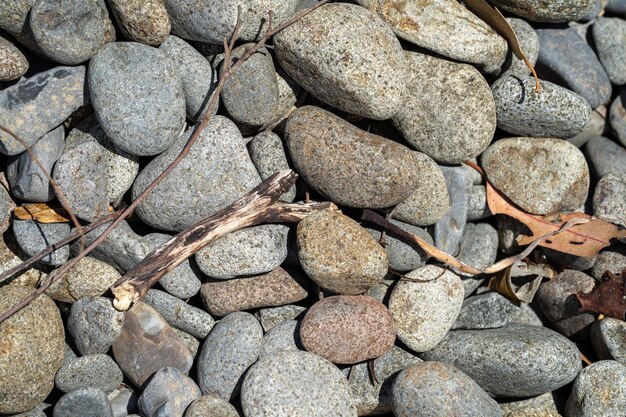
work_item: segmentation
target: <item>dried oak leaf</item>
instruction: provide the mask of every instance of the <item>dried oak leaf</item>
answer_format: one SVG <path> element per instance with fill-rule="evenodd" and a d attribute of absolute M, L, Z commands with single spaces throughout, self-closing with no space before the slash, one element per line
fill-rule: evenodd
<path fill-rule="evenodd" d="M 20 220 L 34 220 L 40 223 L 52 223 L 71 222 L 70 217 L 66 210 L 60 207 L 54 207 L 44 203 L 38 203 L 36 204 L 29 204 L 15 208 L 14 213 L 15 217 Z"/>
<path fill-rule="evenodd" d="M 619 274 L 614 274 L 607 270 L 602 276 L 599 283 L 595 286 L 591 292 L 586 293 L 581 291 L 575 295 L 581 304 L 581 311 L 593 312 L 617 319 L 621 320 L 625 320 L 626 316 L 626 268 Z"/>

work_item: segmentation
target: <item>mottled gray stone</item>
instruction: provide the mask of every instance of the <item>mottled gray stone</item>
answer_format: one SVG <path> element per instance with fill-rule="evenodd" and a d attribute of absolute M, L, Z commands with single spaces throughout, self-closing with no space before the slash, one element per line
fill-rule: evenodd
<path fill-rule="evenodd" d="M 107 2 L 123 35 L 130 40 L 143 43 L 150 45 L 160 45 L 169 34 L 171 29 L 170 19 L 164 5 L 163 0 L 108 0 Z"/>
<path fill-rule="evenodd" d="M 509 17 L 507 21 L 514 31 L 521 47 L 528 61 L 534 66 L 536 63 L 539 53 L 539 42 L 537 34 L 531 26 L 525 20 L 517 18 Z M 501 67 L 502 75 L 508 75 L 522 77 L 528 76 L 531 71 L 523 60 L 516 57 L 509 48 L 505 61 Z"/>
<path fill-rule="evenodd" d="M 286 147 L 278 135 L 272 132 L 261 132 L 255 136 L 248 146 L 251 158 L 262 180 L 266 179 L 276 172 L 289 169 L 291 168 L 288 161 Z M 280 201 L 289 202 L 293 202 L 296 195 L 296 189 L 295 184 L 279 198 Z"/>
<path fill-rule="evenodd" d="M 286 320 L 298 319 L 302 317 L 307 309 L 304 307 L 296 305 L 286 305 L 277 307 L 261 309 L 254 314 L 260 322 L 265 332 L 267 332 L 280 323 Z"/>
<path fill-rule="evenodd" d="M 8 186 L 1 183 L 0 188 L 0 234 L 3 234 L 11 225 L 11 221 L 12 213 L 16 206 L 16 205 L 8 191 Z"/>
<path fill-rule="evenodd" d="M 65 132 L 63 126 L 59 126 L 46 134 L 30 148 L 30 149 L 44 169 L 43 171 L 27 151 L 12 157 L 8 160 L 6 175 L 11 188 L 12 193 L 17 197 L 23 200 L 33 202 L 46 202 L 55 198 L 55 194 L 46 174 L 51 175 L 53 166 L 63 152 Z"/>
<path fill-rule="evenodd" d="M 70 226 L 66 223 L 42 223 L 32 220 L 19 220 L 15 219 L 13 223 L 13 230 L 17 243 L 27 256 L 33 256 L 47 247 L 69 236 L 70 232 Z M 63 264 L 69 257 L 70 251 L 68 246 L 64 246 L 47 255 L 41 259 L 41 262 L 50 265 L 57 266 Z"/>
<path fill-rule="evenodd" d="M 89 100 L 85 83 L 85 66 L 76 67 L 58 67 L 34 75 L 0 91 L 0 124 L 18 135 L 28 146 L 32 146 L 45 134 L 59 125 L 81 106 L 87 104 Z M 25 147 L 18 141 L 6 132 L 0 132 L 0 152 L 6 155 L 15 155 L 24 151 Z"/>
<path fill-rule="evenodd" d="M 626 93 L 623 89 L 622 92 L 615 98 L 611 104 L 609 111 L 609 122 L 611 127 L 615 133 L 616 136 L 623 146 L 626 146 L 626 109 L 624 106 L 622 97 L 626 97 Z M 603 134 L 601 132 L 595 136 L 599 136 Z"/>
<path fill-rule="evenodd" d="M 471 416 L 500 417 L 502 413 L 498 405 L 480 386 L 464 373 L 450 364 L 438 362 L 423 362 L 412 365 L 399 373 L 393 385 L 393 397 L 392 404 L 394 415 L 398 417 L 431 417 L 447 415 L 454 416 Z"/>
<path fill-rule="evenodd" d="M 559 397 L 559 407 L 556 406 L 555 395 L 551 392 L 549 392 L 538 396 L 522 399 L 506 399 L 498 401 L 501 409 L 502 409 L 504 417 L 560 417 L 559 408 L 561 408 L 561 401 Z"/>
<path fill-rule="evenodd" d="M 607 360 L 595 362 L 581 371 L 573 385 L 572 393 L 567 402 L 565 412 L 567 416 L 574 417 L 617 416 L 623 414 L 626 407 L 626 366 L 616 361 Z"/>
<path fill-rule="evenodd" d="M 218 322 L 204 342 L 197 363 L 198 382 L 203 394 L 216 394 L 224 400 L 230 401 L 238 397 L 244 375 L 250 366 L 256 361 L 259 356 L 263 335 L 263 331 L 258 321 L 251 314 L 243 312 L 236 312 L 228 315 Z"/>
<path fill-rule="evenodd" d="M 433 265 L 427 265 L 405 275 L 412 280 L 399 281 L 392 291 L 388 305 L 391 314 L 396 324 L 398 338 L 412 350 L 418 352 L 423 352 L 433 348 L 442 340 L 454 323 L 461 309 L 464 292 L 462 283 L 458 276 L 452 272 Z"/>
<path fill-rule="evenodd" d="M 525 303 L 521 303 L 513 320 L 512 319 L 512 323 L 529 325 L 541 327 L 548 324 L 547 320 L 541 316 L 537 312 L 538 308 Z"/>
<path fill-rule="evenodd" d="M 581 133 L 591 120 L 591 108 L 585 99 L 579 95 L 569 90 L 547 81 L 541 81 L 541 89 L 538 93 L 535 88 L 535 78 L 528 76 L 519 77 L 506 75 L 496 81 L 492 86 L 493 96 L 496 104 L 497 120 L 498 127 L 512 134 L 522 136 L 569 138 Z"/>
<path fill-rule="evenodd" d="M 582 132 L 575 136 L 566 139 L 571 143 L 580 148 L 591 139 L 595 137 L 600 136 L 607 130 L 609 124 L 606 118 L 598 112 L 603 108 L 599 108 L 598 111 L 592 111 L 591 116 L 591 121 L 587 125 Z"/>
<path fill-rule="evenodd" d="M 36 0 L 8 0 L 3 2 L 0 11 L 0 27 L 16 38 L 18 42 L 36 52 L 40 50 L 35 43 L 29 21 L 29 13 Z"/>
<path fill-rule="evenodd" d="M 110 288 L 120 277 L 120 275 L 115 268 L 103 261 L 87 256 L 82 259 L 72 268 L 57 281 L 52 284 L 45 293 L 55 300 L 69 303 L 73 303 L 78 300 L 88 297 L 96 297 L 102 294 Z"/>
<path fill-rule="evenodd" d="M 378 120 L 388 119 L 400 108 L 406 81 L 405 61 L 400 43 L 391 30 L 376 14 L 357 5 L 339 3 L 324 5 L 276 35 L 274 40 L 276 55 L 281 66 L 295 81 L 316 97 L 328 104 L 346 112 Z"/>
<path fill-rule="evenodd" d="M 592 171 L 598 179 L 608 174 L 614 174 L 620 176 L 626 175 L 626 148 L 616 143 L 612 140 L 603 136 L 599 136 L 588 141 L 584 148 L 585 153 Z"/>
<path fill-rule="evenodd" d="M 404 272 L 413 270 L 423 266 L 427 260 L 426 254 L 422 251 L 392 236 L 384 234 L 384 249 L 388 256 L 389 260 L 389 268 L 399 272 Z M 424 229 L 405 223 L 391 219 L 390 222 L 405 231 L 416 235 L 427 242 L 432 245 L 433 243 L 432 237 Z M 375 226 L 365 229 L 376 239 L 381 239 L 382 235 L 382 228 Z"/>
<path fill-rule="evenodd" d="M 357 413 L 346 378 L 332 363 L 316 355 L 306 352 L 283 351 L 259 359 L 246 374 L 241 391 L 241 403 L 245 417 L 259 417 L 271 415 L 277 417 L 289 417 L 297 415 L 303 417 L 356 417 Z"/>
<path fill-rule="evenodd" d="M 273 24 L 275 28 L 293 15 L 296 11 L 300 3 L 300 0 L 253 0 L 246 2 L 248 9 L 245 22 L 242 28 L 240 38 L 246 41 L 258 40 L 268 29 L 269 10 L 273 12 Z"/>
<path fill-rule="evenodd" d="M 450 204 L 450 209 L 434 226 L 434 238 L 435 246 L 447 253 L 454 255 L 458 252 L 460 244 L 467 221 L 467 215 L 469 208 L 469 195 L 472 184 L 471 180 L 464 170 L 457 167 L 450 167 L 442 166 L 441 169 L 446 182 Z"/>
<path fill-rule="evenodd" d="M 122 150 L 134 155 L 145 156 L 157 155 L 172 146 L 181 132 L 185 121 L 185 101 L 182 84 L 177 76 L 175 64 L 160 51 L 147 45 L 131 42 L 107 44 L 91 59 L 88 72 L 89 88 L 95 113 L 102 128 L 112 142 Z"/>
<path fill-rule="evenodd" d="M 416 52 L 405 52 L 409 74 L 407 87 L 404 93 L 402 106 L 392 119 L 394 125 L 403 135 L 405 140 L 415 148 L 441 163 L 456 164 L 472 158 L 480 154 L 491 143 L 496 127 L 496 107 L 489 86 L 483 76 L 473 66 L 452 62 Z"/>
<path fill-rule="evenodd" d="M 621 14 L 626 13 L 626 1 L 622 0 L 608 0 L 606 3 L 605 8 L 607 12 L 618 14 L 623 13 Z"/>
<path fill-rule="evenodd" d="M 113 306 L 110 299 L 103 297 L 91 297 L 81 299 L 77 301 L 72 305 L 67 324 L 68 329 L 72 336 L 76 346 L 81 355 L 90 355 L 100 353 L 105 354 L 120 334 L 124 321 L 124 313 L 116 310 Z"/>
<path fill-rule="evenodd" d="M 470 297 L 464 301 L 458 317 L 451 329 L 483 329 L 498 328 L 514 321 L 518 312 L 519 308 L 503 296 L 495 292 L 490 292 Z"/>
<path fill-rule="evenodd" d="M 80 122 L 71 130 L 66 139 L 66 150 L 85 143 L 98 143 L 103 153 L 104 164 L 106 175 L 100 175 L 106 177 L 107 181 L 106 189 L 109 202 L 116 204 L 130 188 L 139 170 L 139 158 L 122 150 L 110 140 L 102 129 L 96 117 L 92 115 Z"/>
<path fill-rule="evenodd" d="M 192 402 L 187 409 L 185 413 L 185 417 L 240 417 L 240 416 L 236 409 L 228 402 L 220 398 L 216 395 L 203 395 Z"/>
<path fill-rule="evenodd" d="M 535 214 L 546 214 L 552 212 L 568 210 L 576 210 L 585 203 L 589 189 L 589 168 L 581 151 L 567 141 L 550 138 L 537 138 L 520 137 L 502 139 L 491 145 L 482 155 L 482 166 L 490 182 L 525 211 Z"/>
<path fill-rule="evenodd" d="M 35 2 L 30 14 L 30 26 L 35 39 L 38 45 L 49 59 L 67 65 L 75 65 L 88 60 L 107 42 L 107 33 L 110 29 L 111 24 L 106 7 L 97 0 L 51 0 Z"/>
<path fill-rule="evenodd" d="M 253 275 L 270 272 L 280 266 L 287 256 L 287 235 L 289 228 L 283 225 L 260 225 L 233 232 L 211 243 L 196 253 L 195 258 L 200 270 L 208 276 L 219 279 L 227 279 L 247 275 Z"/>
<path fill-rule="evenodd" d="M 113 413 L 111 405 L 102 389 L 89 387 L 75 390 L 66 394 L 58 400 L 53 411 L 53 417 L 72 417 L 76 416 L 87 417 L 113 417 Z"/>
<path fill-rule="evenodd" d="M 138 411 L 137 406 L 138 394 L 130 388 L 123 384 L 111 393 L 109 393 L 107 397 L 111 405 L 114 417 L 126 417 L 133 412 Z"/>
<path fill-rule="evenodd" d="M 144 389 L 138 401 L 138 406 L 141 413 L 148 417 L 182 417 L 185 410 L 190 403 L 202 395 L 199 388 L 192 379 L 182 373 L 177 368 L 165 367 L 155 373 Z"/>
<path fill-rule="evenodd" d="M 617 274 L 626 268 L 626 249 L 622 246 L 620 247 L 616 247 L 612 250 L 604 250 L 599 254 L 596 262 L 590 272 L 590 273 L 596 280 L 600 280 L 605 271 L 609 271 L 614 274 Z"/>
<path fill-rule="evenodd" d="M 25 74 L 29 67 L 29 64 L 26 58 L 18 48 L 6 39 L 0 36 L 0 81 L 10 81 L 18 79 Z"/>
<path fill-rule="evenodd" d="M 626 364 L 626 322 L 616 319 L 607 317 L 594 323 L 591 328 L 591 340 L 594 350 L 600 359 L 610 359 L 619 361 L 623 364 Z"/>
<path fill-rule="evenodd" d="M 483 270 L 490 266 L 495 262 L 498 252 L 498 233 L 489 223 L 478 223 L 476 224 L 468 223 L 465 228 L 457 256 L 457 259 L 467 264 Z M 485 279 L 485 275 L 473 275 L 456 271 L 461 278 L 463 283 L 465 297 L 468 297 Z"/>
<path fill-rule="evenodd" d="M 259 353 L 259 357 L 270 355 L 282 351 L 293 351 L 304 350 L 300 340 L 299 331 L 300 333 L 300 322 L 296 320 L 286 320 L 281 322 L 274 327 L 263 336 Z"/>
<path fill-rule="evenodd" d="M 622 85 L 626 83 L 626 21 L 622 19 L 618 18 L 601 17 L 593 24 L 592 33 L 597 55 L 612 83 L 618 85 Z"/>
<path fill-rule="evenodd" d="M 162 291 L 150 289 L 143 298 L 143 302 L 151 306 L 159 312 L 168 322 L 172 326 L 188 333 L 198 338 L 203 339 L 208 335 L 215 323 L 212 317 L 203 310 L 192 306 L 181 300 Z"/>
<path fill-rule="evenodd" d="M 106 172 L 108 160 L 103 147 L 94 142 L 85 142 L 66 151 L 57 161 L 53 170 L 53 178 L 62 192 L 76 216 L 87 221 L 93 221 L 108 214 L 109 198 L 107 194 L 107 176 L 102 174 Z"/>
<path fill-rule="evenodd" d="M 547 2 L 538 4 L 532 0 L 494 0 L 493 4 L 503 9 L 532 21 L 554 23 L 581 19 L 585 15 L 594 7 L 595 0 L 563 0 Z"/>
<path fill-rule="evenodd" d="M 469 208 L 468 206 L 467 221 L 474 221 L 483 219 L 492 215 L 488 206 L 487 201 L 486 189 L 484 185 L 474 185 L 469 189 L 468 202 Z"/>
<path fill-rule="evenodd" d="M 626 173 L 620 176 L 613 174 L 607 174 L 598 181 L 596 185 L 593 197 L 593 212 L 595 216 L 608 220 L 626 227 Z"/>
<path fill-rule="evenodd" d="M 537 65 L 539 71 L 553 74 L 572 90 L 586 99 L 591 108 L 595 108 L 610 101 L 612 89 L 610 81 L 604 69 L 591 48 L 583 38 L 572 28 L 565 28 L 555 27 L 536 29 L 539 40 L 540 47 Z M 584 0 L 591 4 L 593 0 Z"/>
<path fill-rule="evenodd" d="M 414 189 L 412 194 L 405 200 L 399 203 L 392 211 L 392 217 L 403 222 L 418 226 L 426 226 L 434 224 L 445 216 L 450 209 L 450 200 L 447 186 L 445 178 L 441 169 L 432 158 L 427 155 L 420 152 L 415 152 L 414 156 L 417 161 L 419 178 L 417 187 Z"/>
<path fill-rule="evenodd" d="M 41 403 L 53 389 L 55 372 L 61 367 L 64 359 L 64 331 L 60 313 L 54 302 L 48 297 L 42 294 L 19 312 L 0 324 L 0 341 L 3 353 L 0 357 L 0 368 L 2 375 L 0 382 L 0 413 L 14 414 L 29 410 Z M 0 311 L 4 312 L 32 293 L 32 289 L 15 284 L 0 287 Z"/>
<path fill-rule="evenodd" d="M 358 0 L 360 4 L 376 12 L 389 24 L 396 34 L 400 38 L 454 60 L 474 64 L 486 72 L 491 73 L 497 72 L 505 59 L 507 49 L 505 41 L 499 36 L 483 21 L 456 1 L 452 0 L 427 0 L 418 2 L 398 3 L 391 0 Z"/>
<path fill-rule="evenodd" d="M 163 230 L 179 231 L 222 209 L 248 192 L 261 182 L 260 178 L 249 156 L 240 133 L 235 125 L 228 118 L 217 116 L 211 119 L 188 154 L 176 168 L 138 205 L 136 212 L 143 221 L 152 226 Z M 191 128 L 177 140 L 173 146 L 150 162 L 139 174 L 133 186 L 132 195 L 134 200 L 177 157 L 195 128 Z"/>
<path fill-rule="evenodd" d="M 189 44 L 176 36 L 170 35 L 165 40 L 159 48 L 163 53 L 173 61 L 176 66 L 176 72 L 181 82 L 185 99 L 187 116 L 192 120 L 200 119 L 206 115 L 208 103 L 217 85 L 217 72 L 211 65 L 207 59 Z M 219 100 L 218 100 L 212 113 L 213 115 L 217 111 Z"/>
<path fill-rule="evenodd" d="M 348 381 L 353 397 L 356 408 L 359 416 L 372 415 L 379 415 L 391 412 L 392 396 L 392 386 L 398 374 L 407 367 L 421 361 L 418 357 L 396 346 L 394 346 L 391 350 L 379 358 L 373 360 L 374 371 L 378 380 L 377 382 L 372 382 L 367 363 L 362 363 L 354 365 L 352 367 L 343 369 L 343 374 L 350 377 Z"/>
<path fill-rule="evenodd" d="M 172 327 L 172 328 L 180 339 L 185 345 L 191 353 L 194 358 L 195 358 L 199 350 L 200 346 L 200 341 L 190 334 L 183 331 L 179 329 Z"/>
<path fill-rule="evenodd" d="M 122 372 L 118 366 L 111 357 L 104 354 L 94 354 L 80 357 L 70 362 L 59 369 L 55 377 L 55 384 L 58 389 L 66 393 L 79 389 L 89 387 L 98 388 L 108 394 L 118 387 L 122 382 L 123 377 Z"/>
<path fill-rule="evenodd" d="M 286 142 L 296 170 L 310 186 L 337 204 L 361 208 L 382 208 L 398 204 L 408 198 L 420 184 L 419 157 L 408 148 L 398 143 L 374 134 L 367 133 L 328 111 L 312 106 L 305 106 L 297 109 L 288 118 L 285 132 Z"/>
<path fill-rule="evenodd" d="M 555 390 L 571 382 L 582 368 L 579 353 L 576 345 L 563 336 L 550 329 L 527 325 L 512 324 L 496 329 L 472 330 L 457 330 L 449 332 L 443 340 L 433 349 L 421 355 L 422 359 L 429 361 L 438 361 L 452 364 L 475 380 L 481 387 L 491 395 L 517 398 L 532 396 Z"/>
<path fill-rule="evenodd" d="M 172 34 L 176 35 L 182 38 L 221 45 L 225 38 L 230 38 L 235 27 L 239 8 L 244 17 L 248 11 L 250 2 L 241 0 L 233 1 L 229 0 L 205 1 L 199 3 L 195 0 L 165 0 L 165 7 L 170 18 Z"/>
<path fill-rule="evenodd" d="M 189 371 L 193 364 L 194 357 L 183 342 L 160 314 L 156 310 L 144 303 L 138 302 L 129 310 L 125 312 L 125 320 L 121 334 L 114 342 L 112 348 L 113 356 L 127 378 L 137 387 L 142 387 L 151 375 L 163 367 L 175 367 L 185 374 Z"/>
<path fill-rule="evenodd" d="M 322 288 L 341 294 L 359 294 L 364 292 L 376 283 L 383 279 L 388 269 L 388 257 L 385 251 L 373 237 L 355 221 L 341 213 L 326 210 L 315 212 L 307 216 L 298 224 L 297 239 L 299 260 L 305 273 Z"/>
<path fill-rule="evenodd" d="M 73 350 L 66 342 L 64 345 L 64 357 L 62 366 L 64 366 L 75 360 L 77 357 L 76 353 Z"/>

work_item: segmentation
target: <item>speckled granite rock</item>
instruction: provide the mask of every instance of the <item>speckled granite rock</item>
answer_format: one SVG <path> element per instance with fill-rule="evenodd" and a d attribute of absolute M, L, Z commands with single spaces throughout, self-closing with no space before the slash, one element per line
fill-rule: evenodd
<path fill-rule="evenodd" d="M 203 395 L 192 402 L 186 410 L 184 416 L 187 417 L 241 417 L 237 411 L 230 403 L 220 398 L 216 395 Z"/>
<path fill-rule="evenodd" d="M 594 350 L 600 359 L 605 359 L 616 360 L 626 365 L 626 322 L 612 318 L 605 318 L 595 322 L 591 328 L 591 340 Z"/>
<path fill-rule="evenodd" d="M 70 226 L 66 223 L 42 223 L 32 220 L 19 220 L 15 219 L 13 222 L 13 231 L 16 241 L 25 254 L 30 257 L 35 255 L 48 246 L 57 242 L 69 236 L 70 232 Z M 57 266 L 63 264 L 68 258 L 70 254 L 69 247 L 65 245 L 42 258 L 40 262 L 50 265 Z"/>
<path fill-rule="evenodd" d="M 581 371 L 572 388 L 572 393 L 567 402 L 565 411 L 567 416 L 576 417 L 583 417 L 620 415 L 626 408 L 626 366 L 616 361 L 597 361 Z"/>
<path fill-rule="evenodd" d="M 200 390 L 194 381 L 176 368 L 170 367 L 165 367 L 156 372 L 144 389 L 138 401 L 138 406 L 143 415 L 158 417 L 182 417 L 185 410 L 190 403 L 201 396 Z"/>
<path fill-rule="evenodd" d="M 400 108 L 402 94 L 406 84 L 405 62 L 401 45 L 389 27 L 375 14 L 357 5 L 341 3 L 324 5 L 276 35 L 274 39 L 275 52 L 281 67 L 300 85 L 321 100 L 343 111 L 378 120 L 388 119 Z"/>
<path fill-rule="evenodd" d="M 551 212 L 567 210 L 576 210 L 585 202 L 589 188 L 589 169 L 582 153 L 573 145 L 566 141 L 549 138 L 508 138 L 497 141 L 482 154 L 482 166 L 488 178 L 497 189 L 501 191 L 524 210 L 536 214 L 546 214 Z"/>
<path fill-rule="evenodd" d="M 624 106 L 623 96 L 626 101 L 626 93 L 623 89 L 622 92 L 615 98 L 611 104 L 609 111 L 609 122 L 611 127 L 615 133 L 617 137 L 623 146 L 626 146 L 626 110 Z M 601 132 L 595 136 L 601 136 L 603 132 Z"/>
<path fill-rule="evenodd" d="M 481 153 L 490 143 L 494 135 L 496 124 L 496 107 L 488 84 L 481 74 L 473 67 L 469 65 L 456 63 L 415 52 L 406 52 L 405 56 L 409 70 L 409 76 L 402 106 L 392 119 L 394 125 L 414 148 L 424 153 L 441 163 L 456 164 L 474 157 Z"/>
<path fill-rule="evenodd" d="M 259 357 L 270 355 L 282 351 L 292 351 L 305 350 L 300 339 L 300 326 L 301 322 L 296 320 L 285 320 L 278 324 L 265 334 L 263 337 L 259 353 Z"/>
<path fill-rule="evenodd" d="M 425 253 L 421 250 L 414 247 L 392 236 L 385 234 L 383 238 L 384 240 L 384 249 L 389 258 L 389 268 L 399 272 L 404 272 L 413 270 L 423 266 L 427 260 Z M 405 223 L 391 219 L 390 222 L 404 230 L 417 236 L 433 245 L 432 237 L 424 229 Z M 378 240 L 382 237 L 382 229 L 374 225 L 366 229 L 371 236 Z"/>
<path fill-rule="evenodd" d="M 78 300 L 73 304 L 68 318 L 67 327 L 72 336 L 78 351 L 83 355 L 102 354 L 107 353 L 109 348 L 121 333 L 122 328 L 124 321 L 124 313 L 118 311 L 114 308 L 110 299 L 103 297 L 91 297 Z"/>
<path fill-rule="evenodd" d="M 170 19 L 164 6 L 164 0 L 108 0 L 107 2 L 111 8 L 116 21 L 123 35 L 130 40 L 143 43 L 150 45 L 157 45 L 162 43 L 169 34 L 171 29 Z"/>
<path fill-rule="evenodd" d="M 594 42 L 599 60 L 603 65 L 612 83 L 618 85 L 624 85 L 626 82 L 626 47 L 624 46 L 626 41 L 626 21 L 622 19 L 618 18 L 601 17 L 593 24 L 592 31 Z"/>
<path fill-rule="evenodd" d="M 539 52 L 539 43 L 537 35 L 533 28 L 525 20 L 513 17 L 505 18 L 514 31 L 522 49 L 530 63 L 534 66 L 537 60 Z M 502 75 L 509 75 L 521 77 L 528 76 L 531 72 L 527 65 L 520 59 L 515 56 L 509 48 L 505 61 L 501 67 Z"/>
<path fill-rule="evenodd" d="M 73 303 L 80 299 L 93 296 L 98 296 L 102 294 L 116 282 L 121 276 L 114 267 L 100 260 L 88 256 L 81 260 L 62 277 L 48 288 L 46 292 L 52 299 L 68 303 Z"/>
<path fill-rule="evenodd" d="M 112 358 L 105 354 L 95 354 L 91 355 L 86 355 L 69 362 L 60 368 L 55 375 L 55 386 L 60 390 L 66 393 L 79 389 L 88 387 L 99 388 L 107 394 L 111 392 L 121 384 L 123 377 L 122 372 Z"/>
<path fill-rule="evenodd" d="M 532 0 L 494 0 L 493 4 L 498 7 L 532 21 L 553 23 L 570 21 L 579 19 L 586 15 L 594 5 L 594 0 L 562 0 L 538 4 Z"/>
<path fill-rule="evenodd" d="M 503 296 L 495 292 L 489 292 L 467 298 L 463 303 L 462 307 L 456 321 L 451 329 L 480 329 L 499 328 L 515 320 L 518 313 L 519 308 L 514 304 Z"/>
<path fill-rule="evenodd" d="M 614 141 L 604 136 L 601 136 L 590 139 L 584 146 L 584 151 L 589 163 L 592 172 L 598 179 L 608 174 L 614 174 L 620 176 L 626 175 L 626 148 L 620 145 Z"/>
<path fill-rule="evenodd" d="M 594 215 L 611 221 L 626 227 L 626 174 L 621 176 L 613 174 L 608 174 L 600 179 L 596 185 L 593 197 L 593 211 Z"/>
<path fill-rule="evenodd" d="M 26 73 L 29 67 L 29 64 L 26 58 L 19 49 L 6 39 L 0 36 L 0 81 L 11 81 L 19 78 Z"/>
<path fill-rule="evenodd" d="M 286 147 L 278 135 L 272 132 L 261 132 L 255 136 L 248 146 L 251 158 L 262 180 L 266 179 L 276 172 L 291 168 L 287 159 L 287 152 Z M 280 201 L 291 202 L 295 199 L 296 193 L 296 187 L 295 184 L 279 198 Z"/>
<path fill-rule="evenodd" d="M 296 305 L 286 305 L 281 307 L 266 308 L 258 310 L 255 315 L 259 320 L 265 332 L 269 331 L 274 327 L 283 321 L 302 318 L 308 308 Z"/>
<path fill-rule="evenodd" d="M 106 395 L 101 389 L 91 387 L 78 389 L 68 393 L 59 399 L 54 408 L 53 417 L 72 417 L 76 415 L 83 417 L 114 417 L 111 405 Z"/>
<path fill-rule="evenodd" d="M 267 23 L 270 9 L 273 13 L 273 26 L 277 26 L 292 16 L 301 5 L 301 0 L 254 0 L 247 2 L 248 8 L 248 13 L 246 16 L 246 20 L 241 32 L 241 39 L 248 41 L 258 40 L 268 29 Z"/>

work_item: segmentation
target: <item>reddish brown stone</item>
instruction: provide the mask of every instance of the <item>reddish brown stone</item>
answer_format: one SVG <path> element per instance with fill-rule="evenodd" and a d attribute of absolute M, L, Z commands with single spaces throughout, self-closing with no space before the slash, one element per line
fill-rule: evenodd
<path fill-rule="evenodd" d="M 311 307 L 305 316 L 301 324 L 300 335 L 303 346 L 309 351 L 338 364 L 352 364 L 379 357 L 388 351 L 394 344 L 396 333 L 394 322 L 386 306 L 370 296 L 355 296 L 341 295 L 324 298 Z"/>

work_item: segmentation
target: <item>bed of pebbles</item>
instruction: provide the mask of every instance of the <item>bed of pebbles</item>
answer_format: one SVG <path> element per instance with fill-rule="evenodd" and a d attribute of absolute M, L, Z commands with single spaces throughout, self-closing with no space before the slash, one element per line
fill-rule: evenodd
<path fill-rule="evenodd" d="M 560 273 L 542 284 L 532 304 L 517 305 L 487 288 L 485 276 L 470 276 L 427 259 L 423 253 L 388 235 L 381 246 L 381 230 L 359 220 L 363 208 L 386 213 L 393 223 L 471 265 L 484 268 L 506 255 L 520 252 L 515 238 L 526 231 L 521 223 L 488 211 L 484 179 L 462 161 L 477 161 L 492 184 L 526 212 L 537 214 L 579 210 L 626 224 L 626 0 L 491 0 L 501 7 L 542 80 L 540 93 L 526 65 L 512 55 L 506 41 L 456 0 L 359 0 L 328 3 L 273 37 L 270 48 L 261 48 L 227 81 L 213 116 L 186 158 L 95 251 L 22 311 L 0 325 L 0 414 L 34 417 L 193 417 L 516 416 L 626 416 L 626 322 L 579 312 L 575 292 L 590 291 L 606 270 L 617 273 L 626 268 L 626 244 L 617 242 L 594 258 L 580 258 L 549 250 L 535 250 Z M 0 270 L 6 270 L 74 231 L 71 223 L 42 223 L 11 218 L 14 206 L 51 202 L 58 197 L 43 171 L 52 175 L 76 216 L 86 224 L 134 200 L 177 157 L 194 127 L 206 114 L 222 68 L 222 40 L 234 31 L 239 6 L 245 14 L 235 60 L 268 28 L 268 9 L 276 25 L 316 2 L 308 0 L 3 0 L 0 4 L 0 124 L 21 136 L 23 143 L 0 131 L 2 160 Z M 176 233 L 232 203 L 275 172 L 290 168 L 300 175 L 297 185 L 281 196 L 281 201 L 333 201 L 342 212 L 317 211 L 296 225 L 262 224 L 225 235 L 167 274 L 127 313 L 114 309 L 108 287 Z M 78 254 L 78 242 L 47 255 L 33 269 L 0 283 L 0 313 L 23 298 L 52 271 Z M 106 226 L 84 236 L 91 243 Z M 594 363 L 583 364 L 580 351 Z"/>

